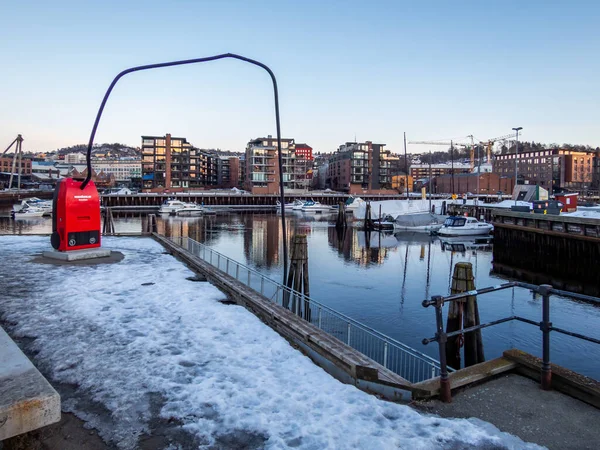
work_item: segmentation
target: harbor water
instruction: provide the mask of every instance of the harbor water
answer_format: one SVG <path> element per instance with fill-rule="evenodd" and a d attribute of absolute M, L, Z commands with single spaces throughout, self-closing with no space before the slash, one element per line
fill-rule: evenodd
<path fill-rule="evenodd" d="M 295 234 L 306 234 L 308 242 L 311 297 L 438 360 L 438 350 L 435 344 L 424 346 L 420 341 L 435 334 L 435 314 L 433 308 L 424 308 L 421 304 L 424 299 L 449 293 L 453 266 L 458 262 L 470 262 L 473 267 L 476 287 L 480 288 L 508 281 L 505 277 L 492 273 L 492 246 L 466 239 L 445 241 L 425 234 L 413 233 L 366 233 L 357 226 L 351 226 L 344 232 L 338 233 L 335 228 L 335 215 L 290 213 L 287 222 L 288 239 Z M 232 214 L 187 218 L 158 216 L 158 231 L 168 236 L 186 236 L 208 245 L 217 251 L 279 281 L 282 276 L 281 217 L 274 213 Z M 497 357 L 506 349 L 517 348 L 541 357 L 542 335 L 538 327 L 514 321 L 482 330 L 486 360 Z M 541 298 L 536 298 L 527 290 L 516 288 L 483 295 L 479 299 L 480 321 L 485 322 L 517 314 L 536 321 L 541 321 Z M 600 380 L 600 346 L 554 332 L 551 337 L 551 362 Z M 551 297 L 551 320 L 555 326 L 600 338 L 600 307 L 559 297 Z M 51 219 L 14 220 L 3 215 L 0 219 L 0 234 L 26 234 L 51 233 Z M 143 216 L 138 213 L 115 213 L 116 232 L 140 232 Z"/>

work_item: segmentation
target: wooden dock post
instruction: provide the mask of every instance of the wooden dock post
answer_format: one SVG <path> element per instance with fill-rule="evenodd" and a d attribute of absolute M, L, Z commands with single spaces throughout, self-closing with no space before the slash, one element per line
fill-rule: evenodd
<path fill-rule="evenodd" d="M 372 230 L 372 220 L 371 209 L 371 205 L 369 201 L 367 201 L 364 222 L 364 231 L 368 231 Z"/>
<path fill-rule="evenodd" d="M 304 294 L 297 298 L 297 295 L 292 294 L 292 298 L 291 311 L 300 316 L 303 316 L 305 320 L 310 321 L 311 319 L 310 302 L 308 298 L 310 294 L 309 283 L 308 264 L 307 235 L 295 235 L 293 239 L 290 268 L 286 285 L 297 293 Z M 284 295 L 284 307 L 289 307 L 289 298 L 286 300 Z"/>
<path fill-rule="evenodd" d="M 337 215 L 336 225 L 336 229 L 339 231 L 346 228 L 347 226 L 347 220 L 345 207 L 345 203 L 341 202 L 339 202 L 338 217 Z"/>
<path fill-rule="evenodd" d="M 104 218 L 103 229 L 102 234 L 106 235 L 115 233 L 114 219 L 113 217 L 112 210 L 109 206 L 104 209 Z"/>
<path fill-rule="evenodd" d="M 460 348 L 464 345 L 465 367 L 466 367 L 485 361 L 481 335 L 481 331 L 478 330 L 473 332 L 449 338 L 446 345 L 446 355 L 448 365 L 456 369 L 461 369 L 461 361 Z M 476 296 L 470 296 L 463 300 L 451 302 L 447 320 L 446 333 L 450 333 L 462 329 L 477 325 L 480 323 L 479 315 Z M 470 291 L 475 289 L 472 267 L 472 263 L 460 262 L 454 266 L 451 289 L 451 294 L 455 294 Z"/>

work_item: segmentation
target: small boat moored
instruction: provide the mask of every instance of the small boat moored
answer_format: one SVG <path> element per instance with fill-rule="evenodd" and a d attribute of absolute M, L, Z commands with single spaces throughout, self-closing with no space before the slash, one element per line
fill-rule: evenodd
<path fill-rule="evenodd" d="M 488 235 L 493 229 L 493 225 L 483 222 L 481 222 L 472 217 L 453 216 L 447 218 L 442 226 L 438 231 L 438 234 L 442 236 L 469 236 Z"/>
<path fill-rule="evenodd" d="M 311 200 L 304 203 L 301 209 L 303 212 L 322 213 L 329 213 L 334 211 L 334 208 L 328 205 L 321 204 L 320 202 L 316 202 Z"/>
<path fill-rule="evenodd" d="M 21 210 L 15 211 L 13 209 L 12 213 L 11 213 L 14 219 L 20 219 L 39 218 L 43 217 L 47 212 L 40 208 L 33 207 L 29 206 L 25 206 L 20 209 Z"/>

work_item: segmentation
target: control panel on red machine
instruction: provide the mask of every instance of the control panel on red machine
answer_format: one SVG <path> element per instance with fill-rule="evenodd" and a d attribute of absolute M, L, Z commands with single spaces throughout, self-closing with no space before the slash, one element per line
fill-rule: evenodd
<path fill-rule="evenodd" d="M 86 249 L 100 247 L 101 243 L 100 224 L 100 198 L 94 183 L 90 180 L 83 190 L 81 188 L 83 181 L 67 178 L 58 182 L 55 189 L 53 201 L 52 232 L 51 243 L 54 248 L 60 251 L 66 251 Z"/>

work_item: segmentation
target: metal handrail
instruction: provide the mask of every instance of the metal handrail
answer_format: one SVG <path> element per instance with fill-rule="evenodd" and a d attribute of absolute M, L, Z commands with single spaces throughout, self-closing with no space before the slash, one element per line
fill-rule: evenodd
<path fill-rule="evenodd" d="M 432 342 L 438 342 L 439 347 L 441 371 L 440 376 L 440 396 L 443 402 L 451 402 L 451 393 L 446 356 L 446 343 L 448 338 L 462 335 L 495 325 L 515 320 L 539 327 L 543 334 L 543 340 L 541 378 L 542 389 L 547 390 L 551 389 L 551 381 L 552 373 L 550 361 L 550 332 L 554 331 L 593 343 L 600 344 L 600 339 L 598 339 L 553 326 L 550 320 L 550 295 L 557 295 L 600 305 L 600 298 L 557 289 L 555 289 L 550 285 L 534 285 L 515 281 L 485 288 L 472 290 L 447 296 L 432 296 L 431 300 L 425 300 L 421 303 L 423 307 L 435 306 L 437 331 L 434 337 L 422 339 L 422 343 L 426 345 Z M 503 290 L 513 287 L 518 287 L 527 289 L 542 296 L 542 321 L 539 322 L 515 315 L 458 330 L 448 333 L 444 331 L 442 310 L 443 304 L 465 299 L 465 298 Z"/>
<path fill-rule="evenodd" d="M 318 327 L 330 335 L 333 334 L 321 326 L 322 312 L 347 325 L 347 338 L 344 342 L 371 359 L 375 359 L 375 354 L 381 358 L 385 367 L 406 378 L 418 381 L 435 377 L 441 370 L 441 364 L 433 358 L 421 352 L 351 318 L 315 300 L 268 277 L 254 269 L 244 265 L 211 248 L 188 237 L 168 237 L 166 238 L 193 253 L 194 246 L 198 249 L 197 256 L 215 266 L 212 260 L 217 259 L 217 268 L 221 271 L 222 262 L 225 261 L 226 273 L 230 274 L 230 264 L 234 265 L 238 281 L 245 282 L 239 276 L 240 268 L 244 273 L 248 272 L 248 280 L 252 275 L 260 279 L 261 288 L 258 290 L 251 286 L 249 281 L 246 285 L 264 295 L 265 281 L 276 288 L 274 296 L 276 304 L 279 300 L 280 291 L 282 295 L 282 303 L 285 295 L 289 298 L 297 298 L 299 302 L 307 304 L 319 311 Z M 352 330 L 364 333 L 364 337 L 376 339 L 381 342 L 382 348 L 376 349 L 374 343 L 365 345 L 373 353 L 365 352 L 358 344 L 365 343 L 365 339 L 361 339 L 361 334 L 353 340 L 350 339 Z M 406 359 L 403 355 L 407 355 L 417 360 L 417 364 L 425 364 L 428 368 L 404 367 L 402 362 Z M 400 362 L 391 360 L 394 347 L 403 353 L 396 355 Z M 213 256 L 206 258 L 206 252 Z M 412 362 L 408 362 L 409 367 Z"/>

